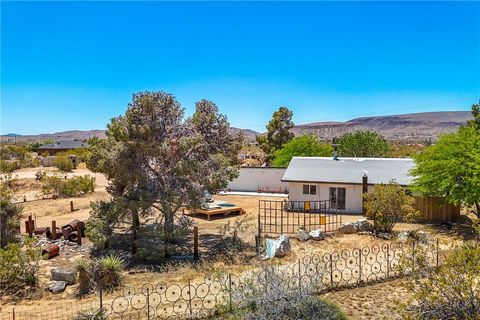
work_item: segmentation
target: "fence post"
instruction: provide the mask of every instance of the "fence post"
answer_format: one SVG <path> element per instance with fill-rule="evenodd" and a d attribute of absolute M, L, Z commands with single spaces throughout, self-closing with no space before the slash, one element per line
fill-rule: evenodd
<path fill-rule="evenodd" d="M 33 228 L 34 230 L 32 217 L 33 216 L 29 215 L 27 224 L 28 226 L 27 231 L 29 235 L 30 239 L 33 235 Z"/>
<path fill-rule="evenodd" d="M 300 290 L 301 288 L 301 262 L 299 258 L 298 260 L 298 283 Z"/>
<path fill-rule="evenodd" d="M 77 223 L 77 244 L 80 245 L 82 244 L 82 223 Z"/>
<path fill-rule="evenodd" d="M 99 289 L 99 295 L 100 309 L 103 309 L 103 291 L 102 286 L 103 288 L 102 284 L 100 284 Z"/>
<path fill-rule="evenodd" d="M 231 273 L 228 274 L 229 290 L 229 311 L 232 312 L 232 286 Z"/>
<path fill-rule="evenodd" d="M 150 318 L 150 305 L 149 301 L 150 291 L 148 287 L 147 288 L 147 319 L 149 320 Z"/>
<path fill-rule="evenodd" d="M 261 239 L 261 216 L 259 212 L 258 214 L 258 234 Z"/>
<path fill-rule="evenodd" d="M 73 201 L 70 201 L 70 211 L 73 212 L 74 210 L 74 208 Z"/>
<path fill-rule="evenodd" d="M 359 250 L 359 282 L 361 285 L 362 281 L 362 250 L 361 248 L 357 249 Z"/>
<path fill-rule="evenodd" d="M 191 288 L 191 283 L 189 279 L 188 281 L 188 286 L 189 302 L 189 310 L 190 318 L 193 319 L 193 315 L 191 301 L 192 303 Z"/>
<path fill-rule="evenodd" d="M 57 239 L 56 234 L 56 221 L 52 221 L 52 240 L 56 240 Z"/>
<path fill-rule="evenodd" d="M 194 242 L 194 259 L 197 260 L 198 260 L 199 256 L 198 247 L 198 226 L 195 226 L 193 230 Z"/>
<path fill-rule="evenodd" d="M 15 308 L 12 309 L 12 314 L 13 320 L 15 320 Z"/>
<path fill-rule="evenodd" d="M 412 255 L 412 274 L 415 270 L 415 241 L 413 241 L 412 244 L 412 250 L 413 248 Z"/>
<path fill-rule="evenodd" d="M 334 286 L 333 275 L 333 260 L 331 252 L 329 255 L 330 255 L 330 278 L 331 290 Z"/>
<path fill-rule="evenodd" d="M 439 265 L 439 240 L 437 237 L 436 242 L 436 266 L 438 269 Z"/>
<path fill-rule="evenodd" d="M 387 278 L 389 278 L 390 268 L 390 263 L 389 254 L 390 248 L 390 244 L 387 244 L 387 254 L 386 258 L 387 262 Z"/>

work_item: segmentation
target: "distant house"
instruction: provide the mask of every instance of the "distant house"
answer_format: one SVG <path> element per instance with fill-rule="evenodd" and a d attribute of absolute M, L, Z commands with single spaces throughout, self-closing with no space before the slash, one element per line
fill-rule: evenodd
<path fill-rule="evenodd" d="M 293 157 L 281 180 L 288 183 L 289 195 L 289 200 L 296 201 L 318 201 L 329 200 L 332 206 L 347 213 L 363 213 L 363 193 L 373 191 L 376 185 L 389 182 L 394 180 L 401 185 L 407 187 L 413 182 L 409 172 L 415 165 L 413 159 L 403 158 L 396 159 L 388 158 L 344 158 L 316 157 Z"/>
<path fill-rule="evenodd" d="M 77 140 L 69 140 L 67 141 L 59 141 L 55 143 L 42 145 L 37 150 L 38 154 L 47 153 L 51 155 L 55 155 L 56 153 L 74 149 L 78 149 L 87 148 L 89 147 L 89 144 L 85 142 Z"/>

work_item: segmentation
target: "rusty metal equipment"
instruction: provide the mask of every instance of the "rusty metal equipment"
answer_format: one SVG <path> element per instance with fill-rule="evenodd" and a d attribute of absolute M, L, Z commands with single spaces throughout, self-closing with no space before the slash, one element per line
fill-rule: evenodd
<path fill-rule="evenodd" d="M 77 219 L 73 220 L 66 225 L 62 226 L 62 232 L 64 239 L 70 239 L 70 237 L 69 237 L 71 233 L 76 232 L 77 229 L 80 225 L 81 232 L 81 236 L 83 237 L 85 236 L 84 231 L 85 233 L 85 224 L 84 222 Z M 75 240 L 77 236 L 75 234 Z"/>
<path fill-rule="evenodd" d="M 42 250 L 42 255 L 47 255 L 48 257 L 48 259 L 50 259 L 58 255 L 60 251 L 60 248 L 58 244 L 51 244 Z"/>

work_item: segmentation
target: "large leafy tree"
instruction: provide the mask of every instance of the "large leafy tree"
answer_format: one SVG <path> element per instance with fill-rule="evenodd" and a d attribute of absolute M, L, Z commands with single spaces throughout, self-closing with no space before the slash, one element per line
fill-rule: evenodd
<path fill-rule="evenodd" d="M 205 189 L 215 192 L 225 187 L 229 181 L 238 175 L 238 169 L 235 163 L 235 157 L 241 145 L 241 136 L 232 132 L 225 116 L 219 114 L 217 106 L 206 99 L 196 103 L 196 111 L 190 119 L 184 119 L 184 110 L 172 95 L 164 92 L 141 92 L 134 95 L 124 116 L 115 117 L 108 126 L 107 139 L 93 141 L 88 165 L 92 170 L 105 173 L 110 182 L 108 190 L 113 200 L 107 205 L 101 205 L 96 207 L 92 214 L 104 213 L 110 225 L 126 220 L 131 220 L 134 231 L 137 230 L 141 215 L 157 215 L 164 228 L 167 237 L 173 235 L 174 219 L 179 208 L 185 205 L 194 207 L 199 205 Z M 99 230 L 108 230 L 108 226 L 100 225 Z"/>
<path fill-rule="evenodd" d="M 473 124 L 459 128 L 458 132 L 442 135 L 434 145 L 428 147 L 421 153 L 414 156 L 416 167 L 411 171 L 415 178 L 415 183 L 414 187 L 425 194 L 437 196 L 446 196 L 451 203 L 458 204 L 464 204 L 468 206 L 474 206 L 478 215 L 480 212 L 480 131 Z"/>
<path fill-rule="evenodd" d="M 340 156 L 349 157 L 385 157 L 389 149 L 388 143 L 383 136 L 375 132 L 366 130 L 368 131 L 358 131 L 351 133 L 347 133 L 336 139 L 335 142 L 337 143 Z"/>
<path fill-rule="evenodd" d="M 312 156 L 331 156 L 333 148 L 329 144 L 323 143 L 316 136 L 310 135 L 305 135 L 303 136 L 295 137 L 290 141 L 283 145 L 281 149 L 276 151 L 274 160 L 271 165 L 279 167 L 287 167 L 294 156 L 301 156 L 305 157 Z"/>
<path fill-rule="evenodd" d="M 480 104 L 473 104 L 471 108 L 472 109 L 472 113 L 473 119 L 468 122 L 468 125 L 471 126 L 475 127 L 478 130 L 480 130 Z"/>
<path fill-rule="evenodd" d="M 257 136 L 257 142 L 259 143 L 260 147 L 267 155 L 267 164 L 271 164 L 270 163 L 274 157 L 276 151 L 281 149 L 283 145 L 291 140 L 295 136 L 290 130 L 294 125 L 292 118 L 294 113 L 286 107 L 281 107 L 273 113 L 272 118 L 269 122 L 266 127 L 267 131 L 266 134 Z"/>

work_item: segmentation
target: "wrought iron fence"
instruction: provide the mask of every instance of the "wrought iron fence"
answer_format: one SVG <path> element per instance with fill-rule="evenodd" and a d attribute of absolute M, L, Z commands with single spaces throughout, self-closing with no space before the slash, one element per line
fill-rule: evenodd
<path fill-rule="evenodd" d="M 139 289 L 126 288 L 115 298 L 106 300 L 101 291 L 97 306 L 104 309 L 106 319 L 187 319 L 204 318 L 217 313 L 219 309 L 231 311 L 234 306 L 241 306 L 246 300 L 251 291 L 268 290 L 269 278 L 269 268 L 280 274 L 287 283 L 296 284 L 308 283 L 316 288 L 316 292 L 320 293 L 335 289 L 370 284 L 405 275 L 422 266 L 438 267 L 441 261 L 438 241 L 426 244 L 410 243 L 387 243 L 348 250 L 306 256 L 294 263 L 276 265 L 270 261 L 239 275 L 221 274 L 181 284 L 146 284 Z M 6 314 L 1 319 L 34 319 L 31 317 L 25 317 L 23 313 L 18 313 L 14 318 Z M 73 315 L 66 316 L 52 313 L 48 319 L 74 319 Z M 39 313 L 32 311 L 29 315 L 34 314 L 36 319 Z M 417 254 L 422 250 L 422 255 Z M 421 255 L 422 261 L 418 261 Z"/>
<path fill-rule="evenodd" d="M 299 228 L 302 228 L 309 232 L 313 230 L 320 229 L 327 233 L 332 233 L 337 231 L 342 222 L 342 218 L 337 209 L 331 206 L 330 200 L 318 201 L 289 201 L 259 200 L 258 222 L 258 231 L 259 235 L 266 234 L 296 234 Z"/>

